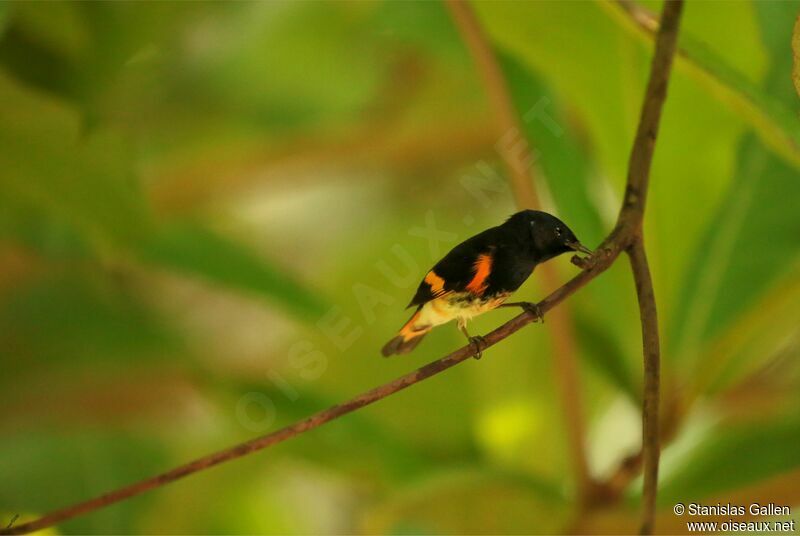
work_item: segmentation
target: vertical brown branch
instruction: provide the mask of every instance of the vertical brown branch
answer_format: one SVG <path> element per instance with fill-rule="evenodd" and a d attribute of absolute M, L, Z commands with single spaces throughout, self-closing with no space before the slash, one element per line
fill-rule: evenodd
<path fill-rule="evenodd" d="M 586 453 L 583 415 L 578 362 L 576 355 L 574 330 L 569 309 L 563 306 L 551 313 L 546 324 L 553 346 L 553 363 L 559 396 L 564 415 L 568 442 L 576 486 L 581 504 L 588 502 L 594 486 L 589 473 Z M 495 119 L 498 139 L 508 136 L 515 138 L 522 136 L 523 131 L 518 112 L 514 106 L 506 80 L 496 56 L 473 11 L 465 0 L 447 0 L 446 4 L 479 72 Z M 512 151 L 501 151 L 501 156 L 510 178 L 515 199 L 518 209 L 541 208 L 536 188 L 530 139 L 527 143 L 521 143 Z M 558 287 L 559 276 L 552 265 L 542 264 L 538 270 L 545 287 L 549 289 Z"/>
<path fill-rule="evenodd" d="M 629 162 L 626 192 L 620 212 L 618 223 L 631 238 L 627 248 L 636 287 L 642 331 L 644 382 L 644 390 L 642 416 L 642 445 L 644 480 L 641 534 L 651 534 L 654 528 L 660 448 L 659 435 L 660 365 L 660 349 L 655 297 L 645 251 L 642 225 L 643 221 L 654 149 L 676 48 L 679 24 L 683 6 L 682 0 L 668 0 L 664 6 L 656 40 L 655 50 L 639 122 Z"/>
<path fill-rule="evenodd" d="M 645 534 L 652 534 L 654 527 L 660 449 L 659 418 L 660 388 L 660 346 L 656 304 L 650 271 L 642 238 L 635 239 L 627 251 L 635 283 L 640 314 L 643 350 L 644 390 L 642 416 L 642 433 L 644 478 L 643 489 L 643 507 L 640 533 Z"/>
<path fill-rule="evenodd" d="M 626 191 L 619 218 L 619 222 L 633 228 L 641 227 L 644 214 L 653 154 L 663 106 L 665 99 L 677 42 L 678 28 L 684 0 L 668 0 L 665 4 L 656 40 L 656 46 L 634 143 L 629 161 Z"/>

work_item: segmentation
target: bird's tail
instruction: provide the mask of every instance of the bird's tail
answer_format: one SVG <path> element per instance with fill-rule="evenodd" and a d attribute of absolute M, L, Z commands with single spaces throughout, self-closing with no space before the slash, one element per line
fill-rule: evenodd
<path fill-rule="evenodd" d="M 382 349 L 382 354 L 385 358 L 395 354 L 403 354 L 411 352 L 419 343 L 422 339 L 432 328 L 430 325 L 422 326 L 415 325 L 420 315 L 421 306 L 404 326 L 400 330 L 397 335 L 388 342 Z"/>

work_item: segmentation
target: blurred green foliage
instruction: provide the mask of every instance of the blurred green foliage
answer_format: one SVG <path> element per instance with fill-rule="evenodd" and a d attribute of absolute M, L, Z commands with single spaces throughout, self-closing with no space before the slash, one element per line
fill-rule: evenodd
<path fill-rule="evenodd" d="M 0 2 L 0 511 L 29 516 L 91 496 L 294 420 L 414 368 L 464 343 L 454 327 L 436 330 L 412 356 L 383 361 L 377 350 L 405 320 L 404 308 L 422 274 L 452 245 L 513 213 L 514 201 L 503 186 L 497 134 L 476 71 L 444 6 L 435 2 L 74 2 L 54 3 Z M 792 28 L 800 3 L 766 1 L 689 4 L 655 157 L 646 225 L 662 328 L 665 421 L 674 426 L 665 440 L 661 503 L 666 521 L 674 501 L 726 501 L 756 488 L 779 504 L 800 507 L 798 487 L 770 484 L 800 475 L 800 365 L 800 171 L 798 100 L 792 84 Z M 306 436 L 61 526 L 63 533 L 554 533 L 574 526 L 575 500 L 564 421 L 553 380 L 551 347 L 544 328 L 532 327 L 493 348 L 480 363 L 468 363 Z M 591 247 L 600 242 L 616 217 L 653 43 L 613 2 L 537 2 L 478 2 L 473 5 L 495 48 L 543 178 L 538 186 L 547 204 Z M 590 468 L 600 479 L 638 449 L 641 349 L 636 303 L 628 268 L 622 261 L 569 301 L 581 361 Z M 630 531 L 639 486 L 632 485 L 625 500 L 579 522 L 583 530 Z M 475 320 L 475 332 L 490 330 L 513 313 L 496 311 Z M 548 292 L 534 276 L 519 294 L 531 300 Z M 565 280 L 576 272 L 566 258 L 552 261 Z M 443 234 L 429 243 L 431 223 Z"/>

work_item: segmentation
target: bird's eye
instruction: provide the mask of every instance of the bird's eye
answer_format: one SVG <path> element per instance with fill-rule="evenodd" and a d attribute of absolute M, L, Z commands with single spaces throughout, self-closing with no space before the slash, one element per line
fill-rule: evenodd
<path fill-rule="evenodd" d="M 560 228 L 557 227 L 555 230 L 555 233 L 557 237 L 560 237 L 562 232 Z"/>

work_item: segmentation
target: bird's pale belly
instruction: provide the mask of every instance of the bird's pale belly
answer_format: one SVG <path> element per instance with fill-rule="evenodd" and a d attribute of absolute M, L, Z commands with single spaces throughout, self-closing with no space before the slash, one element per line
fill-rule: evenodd
<path fill-rule="evenodd" d="M 470 293 L 453 293 L 429 301 L 421 308 L 420 313 L 415 322 L 414 328 L 419 329 L 443 324 L 455 319 L 466 320 L 498 307 L 509 297 L 510 293 L 499 294 L 489 297 L 478 297 Z"/>

